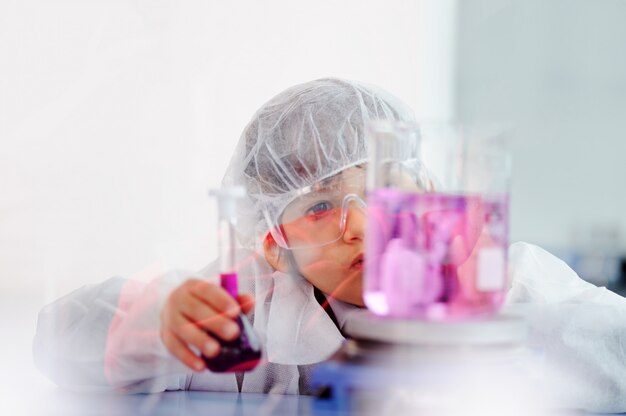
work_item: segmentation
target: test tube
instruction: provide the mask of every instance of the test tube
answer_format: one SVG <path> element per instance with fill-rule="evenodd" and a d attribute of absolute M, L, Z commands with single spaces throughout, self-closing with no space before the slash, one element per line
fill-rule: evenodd
<path fill-rule="evenodd" d="M 225 188 L 211 193 L 217 198 L 218 208 L 218 231 L 219 263 L 220 281 L 221 285 L 232 297 L 237 298 L 238 292 L 236 265 L 236 251 L 235 230 L 237 217 L 236 212 L 237 200 L 242 198 L 246 195 L 244 189 L 240 187 L 234 188 Z"/>
<path fill-rule="evenodd" d="M 220 284 L 233 298 L 237 299 L 238 293 L 238 276 L 236 264 L 236 247 L 235 232 L 237 213 L 237 201 L 245 196 L 245 190 L 239 186 L 231 188 L 223 188 L 209 193 L 217 199 L 218 211 L 218 235 Z M 253 370 L 261 360 L 261 347 L 259 338 L 245 314 L 241 313 L 234 320 L 239 327 L 240 335 L 236 340 L 230 341 L 223 340 L 211 332 L 208 333 L 220 343 L 220 353 L 214 357 L 202 357 L 206 364 L 208 369 L 214 372 L 237 372 Z"/>

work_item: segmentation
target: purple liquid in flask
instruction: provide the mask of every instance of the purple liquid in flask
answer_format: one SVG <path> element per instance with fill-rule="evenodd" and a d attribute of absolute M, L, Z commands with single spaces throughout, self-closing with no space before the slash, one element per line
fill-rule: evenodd
<path fill-rule="evenodd" d="M 506 194 L 490 195 L 464 195 L 410 192 L 391 188 L 379 188 L 368 193 L 368 224 L 366 244 L 364 290 L 364 299 L 368 308 L 377 315 L 398 318 L 414 318 L 441 321 L 480 318 L 495 314 L 504 301 L 506 280 L 508 232 L 507 228 L 508 198 Z"/>
<path fill-rule="evenodd" d="M 240 337 L 232 341 L 226 341 L 221 339 L 216 335 L 209 332 L 212 337 L 219 341 L 220 347 L 220 351 L 218 355 L 210 358 L 203 356 L 203 359 L 208 369 L 214 372 L 235 372 L 248 371 L 254 369 L 258 364 L 261 358 L 261 346 L 257 335 L 254 331 L 246 315 L 241 314 L 235 319 L 240 331 Z M 220 278 L 222 287 L 230 293 L 233 297 L 237 298 L 237 277 L 236 273 L 221 273 Z"/>
<path fill-rule="evenodd" d="M 209 331 L 206 331 L 220 343 L 220 350 L 217 356 L 213 357 L 202 356 L 207 368 L 214 372 L 235 372 L 248 371 L 254 369 L 260 361 L 262 353 L 260 341 L 251 324 L 245 314 L 241 313 L 234 319 L 239 328 L 240 334 L 237 339 L 230 341 L 223 340 Z M 219 210 L 219 233 L 218 237 L 220 252 L 219 260 L 220 266 L 220 284 L 233 298 L 237 299 L 238 293 L 235 254 L 235 236 L 236 200 L 244 195 L 244 191 L 240 188 L 227 188 L 211 193 L 217 197 Z"/>

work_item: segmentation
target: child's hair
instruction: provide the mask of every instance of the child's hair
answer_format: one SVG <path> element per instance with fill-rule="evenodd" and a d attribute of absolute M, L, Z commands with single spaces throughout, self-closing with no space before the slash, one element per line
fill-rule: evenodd
<path fill-rule="evenodd" d="M 244 130 L 223 181 L 223 185 L 244 185 L 249 195 L 239 211 L 239 237 L 244 246 L 253 248 L 266 233 L 268 229 L 263 218 L 263 211 L 281 211 L 293 197 L 294 192 L 349 167 L 367 161 L 368 153 L 365 138 L 365 126 L 371 120 L 388 120 L 415 121 L 411 109 L 391 95 L 374 87 L 338 79 L 320 79 L 289 88 L 270 100 L 259 109 Z"/>

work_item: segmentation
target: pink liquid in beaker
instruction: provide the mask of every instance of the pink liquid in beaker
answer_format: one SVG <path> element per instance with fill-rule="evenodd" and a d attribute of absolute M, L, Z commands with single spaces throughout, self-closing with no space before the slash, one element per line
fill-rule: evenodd
<path fill-rule="evenodd" d="M 506 286 L 508 231 L 508 195 L 475 196 L 434 193 L 415 193 L 382 188 L 368 193 L 368 225 L 365 260 L 364 301 L 368 308 L 377 315 L 399 318 L 415 318 L 440 321 L 466 319 L 489 316 L 495 313 L 503 303 Z"/>

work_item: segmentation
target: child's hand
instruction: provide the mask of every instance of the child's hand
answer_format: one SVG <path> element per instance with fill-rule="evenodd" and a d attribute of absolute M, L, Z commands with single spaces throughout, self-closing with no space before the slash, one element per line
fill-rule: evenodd
<path fill-rule="evenodd" d="M 237 317 L 242 309 L 245 314 L 254 306 L 254 297 L 248 294 L 242 295 L 236 300 L 219 286 L 205 281 L 194 279 L 189 279 L 170 294 L 161 314 L 161 338 L 169 351 L 188 367 L 196 371 L 204 370 L 206 366 L 202 360 L 189 347 L 194 346 L 204 355 L 208 357 L 215 357 L 219 352 L 220 345 L 215 338 L 206 333 L 206 329 L 224 340 L 235 340 L 239 334 L 239 329 L 233 318 Z"/>

